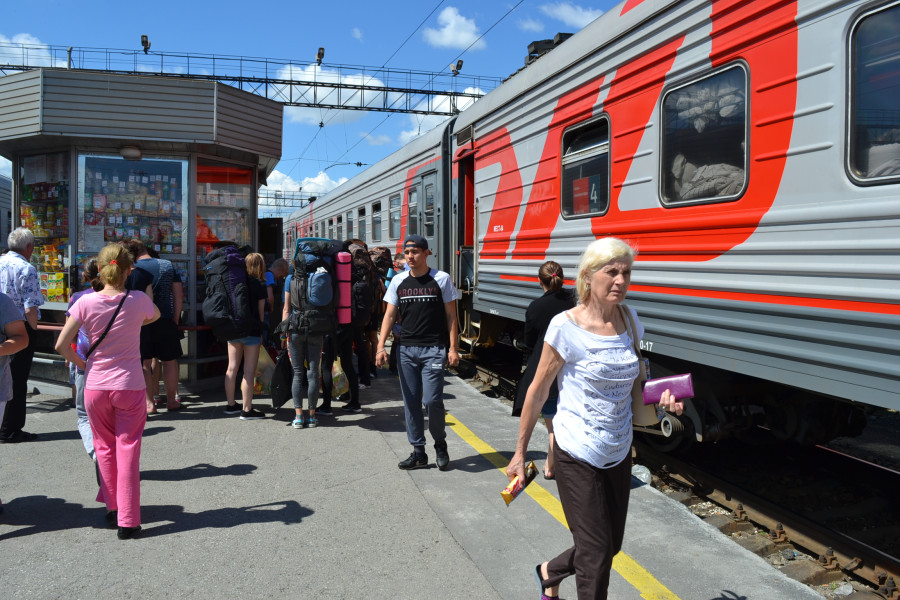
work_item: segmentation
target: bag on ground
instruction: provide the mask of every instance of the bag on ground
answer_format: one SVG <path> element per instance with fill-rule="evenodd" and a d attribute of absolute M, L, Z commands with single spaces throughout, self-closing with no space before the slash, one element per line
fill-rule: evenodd
<path fill-rule="evenodd" d="M 287 350 L 281 350 L 277 357 L 271 379 L 270 388 L 273 409 L 277 409 L 284 405 L 292 396 L 292 388 L 293 371 Z"/>
<path fill-rule="evenodd" d="M 332 390 L 331 395 L 333 399 L 349 392 L 349 380 L 341 365 L 340 357 L 333 363 L 332 370 Z"/>

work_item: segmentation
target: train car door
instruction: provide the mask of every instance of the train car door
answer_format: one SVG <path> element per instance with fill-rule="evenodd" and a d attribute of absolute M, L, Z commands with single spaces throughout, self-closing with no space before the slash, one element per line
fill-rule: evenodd
<path fill-rule="evenodd" d="M 420 233 L 427 241 L 432 254 L 428 259 L 429 266 L 437 269 L 445 258 L 441 255 L 443 231 L 440 221 L 441 213 L 437 208 L 437 201 L 436 174 L 432 172 L 422 178 L 422 200 L 420 206 L 420 221 L 422 225 Z"/>

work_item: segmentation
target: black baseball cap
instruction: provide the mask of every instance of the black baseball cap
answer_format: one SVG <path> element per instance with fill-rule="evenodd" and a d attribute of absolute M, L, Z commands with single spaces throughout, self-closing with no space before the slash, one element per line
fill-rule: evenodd
<path fill-rule="evenodd" d="M 429 248 L 427 240 L 423 237 L 418 235 L 411 235 L 406 238 L 404 244 L 404 248 L 410 247 L 410 246 L 419 248 L 427 251 Z"/>

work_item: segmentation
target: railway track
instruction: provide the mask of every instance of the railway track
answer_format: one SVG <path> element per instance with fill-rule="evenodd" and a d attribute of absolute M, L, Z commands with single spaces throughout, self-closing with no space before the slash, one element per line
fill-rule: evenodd
<path fill-rule="evenodd" d="M 736 443 L 697 446 L 678 456 L 657 451 L 644 441 L 635 439 L 636 461 L 650 468 L 658 487 L 684 490 L 729 509 L 735 524 L 750 523 L 769 532 L 766 540 L 755 540 L 753 550 L 764 556 L 778 551 L 787 557 L 795 546 L 818 560 L 819 569 L 796 569 L 807 582 L 813 584 L 835 581 L 846 575 L 872 586 L 881 598 L 900 599 L 900 516 L 896 490 L 900 488 L 900 472 L 826 448 L 787 446 L 749 446 Z M 720 520 L 722 530 L 728 532 L 728 522 Z"/>

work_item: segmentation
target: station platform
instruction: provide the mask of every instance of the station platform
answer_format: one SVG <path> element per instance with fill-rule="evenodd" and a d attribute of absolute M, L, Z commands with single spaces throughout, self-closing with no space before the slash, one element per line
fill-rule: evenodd
<path fill-rule="evenodd" d="M 157 414 L 148 420 L 142 447 L 142 536 L 122 542 L 104 524 L 105 507 L 97 502 L 94 470 L 77 434 L 75 412 L 62 398 L 44 393 L 30 400 L 26 429 L 41 436 L 35 442 L 0 445 L 0 493 L 5 511 L 0 517 L 0 564 L 4 598 L 267 598 L 292 597 L 352 599 L 540 598 L 532 568 L 572 545 L 553 482 L 540 477 L 507 508 L 499 493 L 508 482 L 502 470 L 513 452 L 519 424 L 501 401 L 483 396 L 462 380 L 448 375 L 445 393 L 449 432 L 450 471 L 439 472 L 429 445 L 429 468 L 405 472 L 396 467 L 411 452 L 405 434 L 398 380 L 383 373 L 361 395 L 363 413 L 350 415 L 336 406 L 334 417 L 321 417 L 318 429 L 293 430 L 291 402 L 274 414 L 267 398 L 255 399 L 269 418 L 251 422 L 223 414 L 224 394 L 216 391 L 186 398 L 183 411 Z M 785 576 L 654 489 L 634 479 L 623 553 L 616 556 L 609 598 L 706 600 L 821 599 L 816 592 Z M 539 465 L 546 455 L 546 430 L 537 425 L 529 454 Z M 561 584 L 561 598 L 576 599 L 574 577 Z"/>

